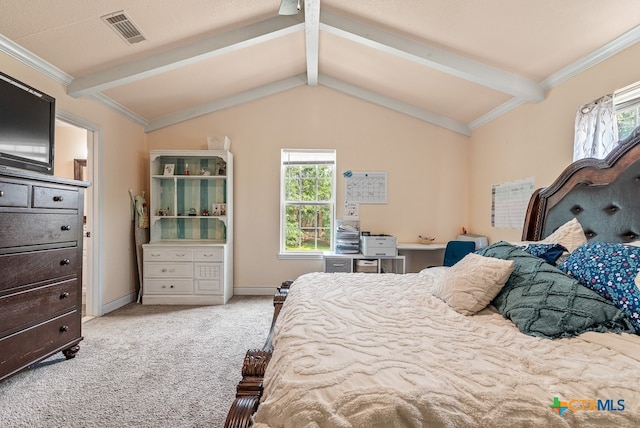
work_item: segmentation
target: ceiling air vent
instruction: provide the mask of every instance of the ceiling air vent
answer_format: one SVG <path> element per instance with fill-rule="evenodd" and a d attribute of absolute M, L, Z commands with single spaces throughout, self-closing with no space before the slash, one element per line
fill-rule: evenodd
<path fill-rule="evenodd" d="M 105 22 L 121 37 L 128 43 L 131 44 L 138 43 L 146 40 L 146 37 L 142 33 L 135 25 L 129 16 L 124 11 L 121 11 L 102 16 L 101 19 Z"/>

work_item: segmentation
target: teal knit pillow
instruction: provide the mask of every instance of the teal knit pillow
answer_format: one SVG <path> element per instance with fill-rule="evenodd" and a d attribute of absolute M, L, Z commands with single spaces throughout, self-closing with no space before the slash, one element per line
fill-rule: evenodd
<path fill-rule="evenodd" d="M 511 320 L 523 333 L 533 336 L 552 338 L 576 336 L 586 331 L 595 331 L 636 332 L 626 315 L 611 303 L 555 267 L 511 244 L 501 241 L 479 251 L 481 255 L 514 261 L 514 270 L 501 291 L 491 303 L 507 318 Z"/>

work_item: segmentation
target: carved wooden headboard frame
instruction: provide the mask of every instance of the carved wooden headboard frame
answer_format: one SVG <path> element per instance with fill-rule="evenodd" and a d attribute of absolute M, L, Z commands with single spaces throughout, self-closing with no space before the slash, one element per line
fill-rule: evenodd
<path fill-rule="evenodd" d="M 578 160 L 567 167 L 559 177 L 548 187 L 536 190 L 530 200 L 521 239 L 533 241 L 543 239 L 560 226 L 575 217 L 581 224 L 589 240 L 611 242 L 630 242 L 640 239 L 640 127 L 637 127 L 626 140 L 621 140 L 613 151 L 603 161 L 591 158 Z"/>

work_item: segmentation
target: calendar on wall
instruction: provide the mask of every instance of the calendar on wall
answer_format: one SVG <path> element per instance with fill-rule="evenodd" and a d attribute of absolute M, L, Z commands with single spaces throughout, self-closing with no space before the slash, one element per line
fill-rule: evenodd
<path fill-rule="evenodd" d="M 524 223 L 529 201 L 535 189 L 533 177 L 506 183 L 496 184 L 492 185 L 491 224 L 492 227 L 522 229 Z"/>
<path fill-rule="evenodd" d="M 345 196 L 345 201 L 350 203 L 373 204 L 387 204 L 387 172 L 353 172 L 349 171 L 344 174 L 346 187 Z"/>

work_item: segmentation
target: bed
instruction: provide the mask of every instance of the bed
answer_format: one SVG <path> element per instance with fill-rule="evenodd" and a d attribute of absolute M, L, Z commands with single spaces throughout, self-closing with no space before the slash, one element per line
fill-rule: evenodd
<path fill-rule="evenodd" d="M 640 131 L 636 130 L 604 160 L 585 159 L 571 164 L 550 187 L 535 191 L 529 204 L 521 242 L 497 242 L 468 256 L 452 267 L 429 268 L 415 274 L 311 273 L 284 283 L 274 298 L 274 319 L 264 348 L 247 351 L 236 398 L 227 416 L 226 427 L 387 427 L 640 426 L 640 291 Z"/>

